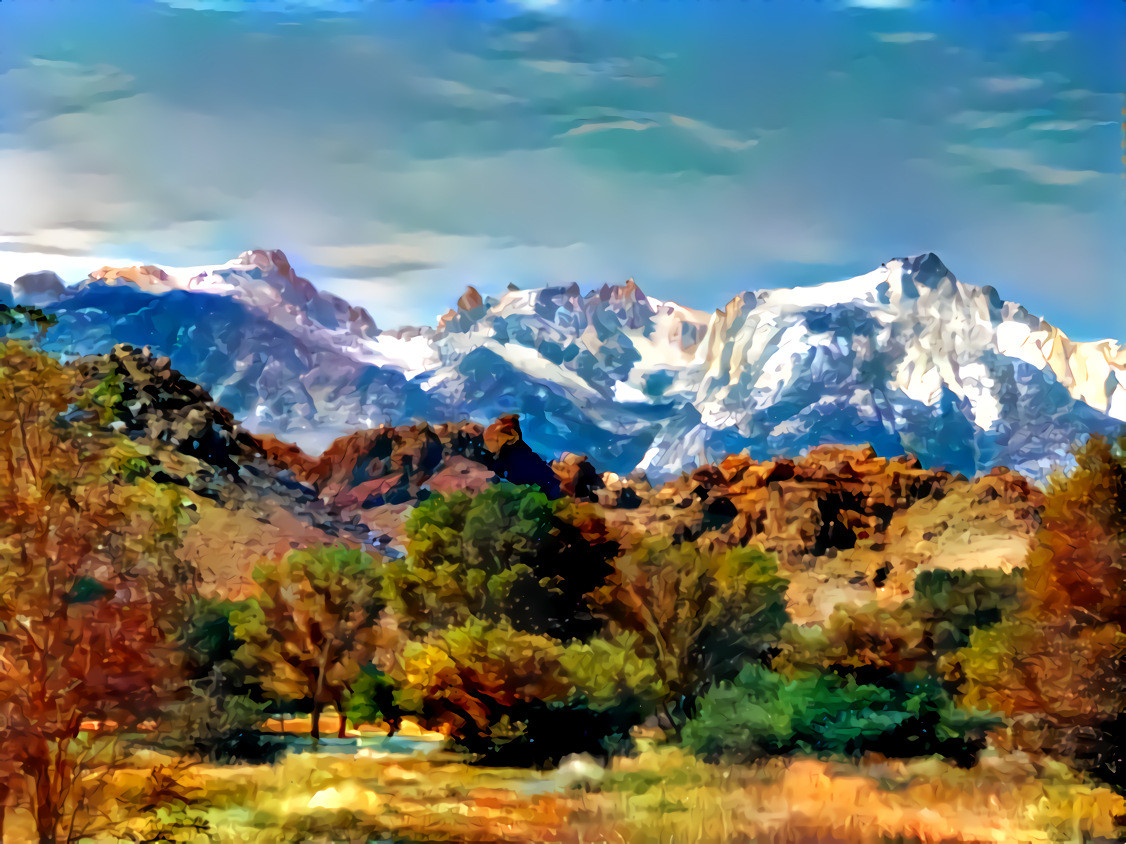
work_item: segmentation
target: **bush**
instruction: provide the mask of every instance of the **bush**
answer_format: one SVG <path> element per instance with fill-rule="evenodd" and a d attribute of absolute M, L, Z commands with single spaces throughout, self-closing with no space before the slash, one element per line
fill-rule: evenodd
<path fill-rule="evenodd" d="M 372 724 L 382 721 L 388 723 L 390 736 L 397 731 L 402 719 L 402 711 L 395 701 L 397 687 L 391 676 L 372 665 L 363 666 L 346 696 L 345 709 L 348 720 L 354 724 Z"/>
<path fill-rule="evenodd" d="M 827 672 L 877 678 L 896 673 L 910 673 L 920 666 L 933 662 L 933 656 L 927 647 L 926 634 L 923 623 L 913 615 L 907 607 L 885 608 L 872 603 L 860 606 L 838 606 L 822 626 L 808 627 L 790 624 L 783 627 L 780 645 L 773 661 L 775 668 L 787 674 Z"/>
<path fill-rule="evenodd" d="M 1001 721 L 991 714 L 958 710 L 936 679 L 922 674 L 895 674 L 880 683 L 862 683 L 830 673 L 787 677 L 754 665 L 744 668 L 734 682 L 718 684 L 701 698 L 697 716 L 687 723 L 681 737 L 686 746 L 705 757 L 747 761 L 767 755 L 798 753 L 834 756 L 878 752 L 890 756 L 946 755 L 963 764 L 971 761 L 981 747 L 985 729 Z"/>
<path fill-rule="evenodd" d="M 916 578 L 911 606 L 916 616 L 929 627 L 935 653 L 946 653 L 969 644 L 971 631 L 997 624 L 1017 611 L 1023 604 L 1023 574 L 1019 572 L 1008 573 L 997 569 L 980 569 L 976 570 L 928 570 L 919 573 Z"/>

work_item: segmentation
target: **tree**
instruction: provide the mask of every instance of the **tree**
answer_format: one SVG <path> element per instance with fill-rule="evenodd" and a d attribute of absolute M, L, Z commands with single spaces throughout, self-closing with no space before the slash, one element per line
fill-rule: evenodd
<path fill-rule="evenodd" d="M 946 675 L 959 685 L 963 700 L 971 704 L 986 703 L 1016 718 L 1020 730 L 1031 729 L 1035 743 L 1081 760 L 1120 785 L 1126 770 L 1121 713 L 1126 706 L 1126 477 L 1125 437 L 1115 444 L 1095 435 L 1077 450 L 1073 472 L 1052 478 L 1024 579 L 1027 601 L 1009 620 L 990 628 L 973 631 L 968 645 L 945 660 Z"/>
<path fill-rule="evenodd" d="M 587 540 L 570 501 L 551 501 L 539 488 L 503 482 L 472 496 L 462 492 L 430 496 L 413 510 L 407 522 L 408 545 L 406 558 L 389 563 L 388 575 L 396 611 L 418 631 L 440 626 L 461 624 L 472 617 L 498 622 L 506 619 L 522 629 L 566 637 L 588 635 L 594 627 L 584 595 L 599 585 L 610 570 L 604 561 L 617 550 L 613 542 Z"/>
<path fill-rule="evenodd" d="M 401 692 L 395 697 L 404 710 L 418 714 L 430 727 L 445 730 L 469 752 L 487 754 L 518 737 L 523 727 L 519 716 L 521 707 L 534 702 L 550 703 L 566 700 L 571 691 L 560 664 L 561 646 L 549 637 L 517 630 L 505 622 L 495 624 L 473 617 L 462 624 L 436 631 L 425 640 L 407 643 L 395 666 Z"/>
<path fill-rule="evenodd" d="M 269 707 L 263 687 L 236 660 L 236 654 L 243 643 L 236 634 L 231 618 L 240 608 L 240 602 L 200 597 L 192 600 L 180 641 L 188 692 L 169 709 L 169 720 L 175 722 L 165 741 L 174 751 L 196 753 L 217 762 L 238 758 L 253 761 L 268 761 L 281 750 L 281 739 L 260 732 Z"/>
<path fill-rule="evenodd" d="M 169 657 L 182 616 L 184 596 L 193 588 L 194 573 L 180 562 L 176 550 L 189 514 L 177 489 L 151 480 L 142 448 L 96 425 L 101 415 L 76 370 L 16 341 L 0 343 L 0 705 L 5 745 L 23 775 L 39 839 L 43 842 L 67 840 L 78 832 L 76 817 L 82 775 L 94 751 L 83 738 L 84 722 L 136 723 L 159 714 L 159 705 L 181 685 L 175 661 Z M 14 770 L 4 780 L 11 785 Z"/>
<path fill-rule="evenodd" d="M 933 665 L 934 654 L 930 651 L 926 627 L 907 606 L 885 608 L 873 603 L 857 606 L 838 606 L 822 625 L 807 627 L 787 624 L 782 633 L 782 642 L 773 661 L 774 667 L 786 674 L 831 672 L 868 678 L 913 671 L 916 667 Z"/>
<path fill-rule="evenodd" d="M 693 698 L 712 682 L 733 677 L 745 661 L 763 657 L 788 619 L 785 600 L 788 581 L 778 573 L 774 556 L 756 548 L 713 549 L 690 542 L 677 543 L 656 535 L 643 541 L 638 547 L 615 560 L 615 571 L 593 597 L 599 612 L 610 624 L 612 630 L 634 632 L 646 654 L 654 658 L 671 697 L 663 712 L 671 728 L 686 715 Z"/>
<path fill-rule="evenodd" d="M 394 736 L 402 725 L 403 712 L 396 700 L 398 689 L 394 679 L 387 673 L 373 664 L 362 666 L 358 676 L 351 685 L 345 704 L 347 718 L 354 724 L 372 724 L 381 721 L 388 726 L 388 737 Z"/>
<path fill-rule="evenodd" d="M 495 624 L 471 617 L 466 623 L 432 632 L 425 640 L 408 643 L 392 668 L 399 690 L 394 697 L 404 711 L 416 713 L 427 725 L 447 732 L 460 747 L 494 764 L 537 765 L 558 761 L 564 755 L 583 751 L 597 753 L 628 738 L 629 729 L 647 715 L 665 691 L 655 664 L 639 654 L 632 636 L 563 644 L 548 636 L 518 630 L 506 622 Z"/>
<path fill-rule="evenodd" d="M 1038 616 L 1053 623 L 1085 625 L 1110 623 L 1126 627 L 1126 455 L 1126 436 L 1115 444 L 1102 437 L 1092 436 L 1076 453 L 1076 467 L 1068 476 L 1055 476 L 1051 481 L 1033 551 L 1029 559 L 1026 586 L 1033 602 L 1032 611 Z"/>
<path fill-rule="evenodd" d="M 238 651 L 238 660 L 255 672 L 265 688 L 282 699 L 308 699 L 312 706 L 312 738 L 320 739 L 319 720 L 325 704 L 334 704 L 339 714 L 339 737 L 345 736 L 346 722 L 344 698 L 361 665 L 369 665 L 378 645 L 376 623 L 384 606 L 381 562 L 361 551 L 333 545 L 292 552 L 281 561 L 263 563 L 253 573 L 259 592 L 231 616 L 236 635 L 246 643 Z"/>
<path fill-rule="evenodd" d="M 937 654 L 945 653 L 967 644 L 972 631 L 1002 622 L 1020 609 L 1025 598 L 1023 591 L 1023 572 L 1008 572 L 998 569 L 981 568 L 970 570 L 955 570 L 933 569 L 919 572 L 915 577 L 914 594 L 907 608 L 925 627 L 930 650 Z"/>

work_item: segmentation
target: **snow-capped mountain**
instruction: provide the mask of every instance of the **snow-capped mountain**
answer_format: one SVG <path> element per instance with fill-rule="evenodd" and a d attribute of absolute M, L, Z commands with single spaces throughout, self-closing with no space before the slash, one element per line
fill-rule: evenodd
<path fill-rule="evenodd" d="M 623 473 L 639 467 L 657 478 L 744 448 L 759 457 L 796 452 L 824 442 L 870 442 L 883 453 L 915 452 L 925 462 L 967 472 L 1003 464 L 1039 477 L 1064 460 L 1070 443 L 1092 431 L 1115 431 L 1126 418 L 1126 350 L 1113 341 L 1077 343 L 991 289 L 960 283 L 934 254 L 894 260 L 862 277 L 818 286 L 744 293 L 711 315 L 645 296 L 633 281 L 584 293 L 576 286 L 508 291 L 494 299 L 470 288 L 436 326 L 381 331 L 367 312 L 321 291 L 295 273 L 282 253 L 254 251 L 220 267 L 173 270 L 154 267 L 104 268 L 71 289 L 46 272 L 0 287 L 0 298 L 45 307 L 59 318 L 47 345 L 66 353 L 102 352 L 117 342 L 151 346 L 257 431 L 271 431 L 315 450 L 346 431 L 385 423 L 472 418 L 485 422 L 505 413 L 520 413 L 526 440 L 543 453 L 583 450 L 601 467 Z"/>

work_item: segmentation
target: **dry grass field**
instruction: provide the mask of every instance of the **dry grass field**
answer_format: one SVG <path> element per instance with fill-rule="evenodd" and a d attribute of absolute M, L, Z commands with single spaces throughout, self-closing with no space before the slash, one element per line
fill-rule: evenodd
<path fill-rule="evenodd" d="M 1057 764 L 988 750 L 977 767 L 965 771 L 936 760 L 871 760 L 855 763 L 779 758 L 753 766 L 711 766 L 669 747 L 648 746 L 635 756 L 618 758 L 606 769 L 587 759 L 570 760 L 557 770 L 544 772 L 472 766 L 450 753 L 403 755 L 362 750 L 355 756 L 296 753 L 273 765 L 182 765 L 146 752 L 112 774 L 86 786 L 101 804 L 82 841 L 261 842 L 472 842 L 669 844 L 726 842 L 876 844 L 887 842 L 992 842 L 998 844 L 1119 841 L 1126 800 Z M 8 820 L 8 836 L 32 835 L 29 820 L 15 813 Z"/>

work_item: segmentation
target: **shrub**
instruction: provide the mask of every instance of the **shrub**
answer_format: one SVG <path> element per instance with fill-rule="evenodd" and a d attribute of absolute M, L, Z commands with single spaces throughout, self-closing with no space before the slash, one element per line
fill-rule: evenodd
<path fill-rule="evenodd" d="M 397 687 L 393 678 L 373 665 L 367 665 L 362 667 L 346 695 L 345 710 L 348 720 L 355 724 L 373 724 L 382 720 L 389 726 L 389 735 L 394 735 L 401 724 L 402 711 L 395 701 Z"/>
<path fill-rule="evenodd" d="M 758 666 L 747 666 L 732 683 L 720 683 L 702 697 L 696 717 L 689 721 L 681 734 L 685 745 L 702 756 L 746 761 L 768 755 L 799 753 L 835 756 L 879 752 L 889 756 L 915 756 L 939 753 L 963 762 L 971 760 L 981 744 L 985 729 L 1000 722 L 991 714 L 958 710 L 936 679 L 922 674 L 895 674 L 880 683 L 862 683 L 830 673 L 799 676 L 791 679 Z"/>
<path fill-rule="evenodd" d="M 925 626 L 905 607 L 885 608 L 874 603 L 860 606 L 839 606 L 831 614 L 824 625 L 808 627 L 790 624 L 782 629 L 778 651 L 773 661 L 775 668 L 785 673 L 830 672 L 868 677 L 880 677 L 895 673 L 907 673 L 932 661 L 933 656 L 927 647 Z"/>
<path fill-rule="evenodd" d="M 1023 604 L 1023 574 L 1019 572 L 1008 573 L 997 569 L 980 569 L 976 570 L 928 570 L 919 573 L 916 578 L 911 606 L 914 613 L 929 629 L 935 653 L 945 653 L 967 645 L 973 630 L 997 624 L 1017 611 Z"/>

